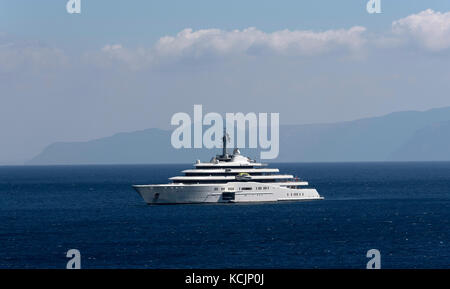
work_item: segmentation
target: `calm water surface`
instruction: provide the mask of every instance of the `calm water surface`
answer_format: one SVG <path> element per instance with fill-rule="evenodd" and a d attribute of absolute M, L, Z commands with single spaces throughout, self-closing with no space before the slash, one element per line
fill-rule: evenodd
<path fill-rule="evenodd" d="M 367 262 L 366 251 L 373 248 L 380 249 L 382 268 L 450 268 L 450 163 L 399 163 L 275 164 L 271 166 L 309 181 L 326 200 L 321 201 L 249 205 L 199 205 L 147 206 L 131 187 L 131 184 L 163 183 L 191 165 L 60 166 L 32 167 L 0 167 L 0 268 L 65 268 L 67 262 L 66 251 L 73 248 L 80 250 L 82 268 L 350 268 L 365 268 Z"/>

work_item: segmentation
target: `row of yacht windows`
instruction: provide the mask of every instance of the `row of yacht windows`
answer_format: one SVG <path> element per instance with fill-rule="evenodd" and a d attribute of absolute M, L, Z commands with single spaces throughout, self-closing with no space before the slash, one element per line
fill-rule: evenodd
<path fill-rule="evenodd" d="M 304 196 L 304 193 L 287 193 L 287 196 Z"/>
<path fill-rule="evenodd" d="M 229 191 L 234 191 L 234 187 L 227 187 L 229 188 L 221 187 L 216 187 L 215 186 L 214 191 L 225 191 L 226 189 Z M 293 197 L 298 196 L 304 196 L 304 193 L 287 193 L 287 196 Z M 241 191 L 248 191 L 253 190 L 253 187 L 239 187 L 238 189 Z M 266 186 L 263 187 L 256 187 L 255 190 L 259 191 L 263 190 L 267 190 L 270 188 Z M 177 189 L 179 188 L 169 187 L 162 187 L 165 189 Z"/>
<path fill-rule="evenodd" d="M 243 191 L 246 190 L 253 190 L 253 187 L 239 187 L 238 189 Z M 270 188 L 268 187 L 256 187 L 255 190 L 267 190 Z M 214 190 L 217 191 L 220 189 L 222 191 L 226 190 L 225 189 L 225 187 L 220 188 L 216 187 L 215 186 Z M 228 187 L 228 190 L 234 190 L 234 187 Z"/>
<path fill-rule="evenodd" d="M 252 169 L 255 167 L 253 166 L 196 166 L 196 169 Z"/>
<path fill-rule="evenodd" d="M 226 173 L 227 172 L 223 173 L 186 173 L 185 176 L 235 176 L 239 174 L 239 172 L 232 172 Z M 275 174 L 269 173 L 265 173 L 258 172 L 254 173 L 251 173 L 252 176 L 262 176 L 273 175 Z"/>
<path fill-rule="evenodd" d="M 205 180 L 201 181 L 197 180 L 176 180 L 172 181 L 175 183 L 192 184 L 210 184 L 227 183 L 231 181 L 229 180 L 224 180 L 226 179 L 222 180 Z M 287 180 L 285 179 L 277 179 L 273 178 L 275 179 L 262 179 L 257 181 L 260 183 L 269 183 L 284 182 Z M 242 181 L 240 182 L 244 182 L 246 181 Z"/>

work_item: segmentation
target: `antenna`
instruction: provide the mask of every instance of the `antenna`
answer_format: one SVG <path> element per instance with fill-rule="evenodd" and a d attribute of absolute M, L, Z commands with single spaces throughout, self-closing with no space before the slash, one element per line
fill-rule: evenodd
<path fill-rule="evenodd" d="M 226 128 L 224 128 L 224 134 L 222 139 L 223 141 L 223 152 L 222 157 L 226 157 L 227 153 L 227 142 L 231 141 L 230 140 L 230 138 L 227 132 L 226 133 Z"/>

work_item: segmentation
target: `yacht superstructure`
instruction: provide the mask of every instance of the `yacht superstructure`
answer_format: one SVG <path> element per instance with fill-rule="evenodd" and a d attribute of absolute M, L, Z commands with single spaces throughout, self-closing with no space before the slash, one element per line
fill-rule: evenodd
<path fill-rule="evenodd" d="M 203 163 L 198 160 L 195 164 L 195 169 L 183 170 L 184 176 L 177 176 L 170 178 L 173 183 L 150 185 L 134 185 L 133 187 L 148 204 L 208 203 L 226 203 L 259 202 L 295 201 L 323 199 L 315 188 L 308 188 L 308 182 L 300 180 L 289 174 L 279 174 L 279 170 L 275 168 L 267 168 L 265 164 L 259 163 L 240 154 L 239 149 L 234 149 L 233 155 L 228 154 L 226 146 L 227 137 L 223 136 L 223 150 L 222 155 L 218 155 L 212 158 L 210 162 Z"/>

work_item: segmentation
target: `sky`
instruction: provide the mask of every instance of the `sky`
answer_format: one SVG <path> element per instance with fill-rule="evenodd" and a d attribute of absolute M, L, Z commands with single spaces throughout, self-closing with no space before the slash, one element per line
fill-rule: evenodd
<path fill-rule="evenodd" d="M 449 90 L 450 86 L 450 1 L 381 0 L 382 14 L 368 14 L 365 0 L 270 1 L 266 0 L 227 1 L 211 0 L 155 1 L 81 0 L 81 14 L 67 14 L 65 0 L 0 0 L 0 164 L 21 164 L 35 156 L 49 144 L 59 141 L 85 141 L 118 133 L 156 127 L 169 129 L 171 116 L 178 111 L 193 114 L 193 104 L 202 104 L 205 112 L 279 112 L 281 124 L 300 124 L 344 121 L 407 110 L 425 110 L 436 107 L 450 106 Z"/>

